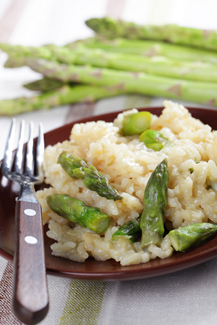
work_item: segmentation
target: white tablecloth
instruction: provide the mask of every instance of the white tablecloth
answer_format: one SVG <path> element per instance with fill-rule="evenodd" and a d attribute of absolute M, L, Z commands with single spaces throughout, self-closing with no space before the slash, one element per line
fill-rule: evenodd
<path fill-rule="evenodd" d="M 121 282 L 84 281 L 48 276 L 48 282 L 50 301 L 50 309 L 48 315 L 40 324 L 47 325 L 95 324 L 102 325 L 139 324 L 163 325 L 196 325 L 217 325 L 217 258 L 200 265 L 183 271 L 149 279 Z M 12 44 L 16 44 L 37 46 L 50 43 L 62 45 L 74 40 L 91 36 L 93 32 L 85 26 L 84 21 L 92 17 L 101 17 L 108 15 L 143 24 L 148 23 L 158 24 L 171 23 L 177 23 L 186 26 L 205 28 L 217 28 L 216 14 L 217 10 L 217 2 L 213 0 L 123 0 L 16 0 L 1 0 L 0 7 L 0 42 L 8 42 Z M 43 122 L 45 132 L 84 116 L 100 114 L 132 107 L 162 106 L 163 98 L 133 96 L 120 96 L 100 101 L 95 104 L 84 104 L 59 107 L 49 110 L 43 110 L 17 116 L 17 120 L 25 119 L 26 121 Z M 0 53 L 0 99 L 11 98 L 25 95 L 30 97 L 33 93 L 22 88 L 22 84 L 40 77 L 37 73 L 32 72 L 29 68 L 7 69 L 3 67 L 6 57 L 5 53 Z M 9 325 L 21 323 L 13 316 L 10 306 L 11 299 L 13 265 L 0 256 L 0 324 Z M 2 158 L 6 139 L 11 119 L 7 117 L 0 117 L 0 131 L 1 135 L 0 158 Z M 191 106 L 197 106 L 191 102 Z"/>

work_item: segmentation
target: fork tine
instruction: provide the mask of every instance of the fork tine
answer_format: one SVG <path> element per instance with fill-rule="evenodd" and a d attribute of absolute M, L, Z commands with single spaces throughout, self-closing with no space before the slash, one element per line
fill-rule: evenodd
<path fill-rule="evenodd" d="M 24 131 L 24 127 L 25 123 L 24 120 L 22 120 L 20 126 L 20 130 L 18 142 L 18 147 L 16 155 L 15 164 L 15 172 L 18 173 L 22 173 L 23 167 L 22 169 L 23 163 L 23 145 Z"/>
<path fill-rule="evenodd" d="M 13 147 L 13 142 L 14 138 L 15 128 L 16 119 L 14 117 L 11 122 L 11 124 L 7 140 L 5 150 L 3 162 L 2 166 L 2 170 L 4 175 L 7 176 L 8 171 L 10 171 L 13 161 L 12 153 Z"/>
<path fill-rule="evenodd" d="M 30 176 L 31 175 L 33 175 L 34 171 L 33 151 L 33 122 L 30 122 L 29 127 L 29 136 L 27 146 L 26 164 L 26 174 Z"/>
<path fill-rule="evenodd" d="M 39 178 L 39 181 L 42 177 L 43 179 L 43 170 L 42 165 L 43 165 L 44 147 L 44 137 L 42 124 L 40 122 L 39 127 L 39 133 L 37 143 L 37 148 L 36 159 L 37 165 L 36 174 Z"/>

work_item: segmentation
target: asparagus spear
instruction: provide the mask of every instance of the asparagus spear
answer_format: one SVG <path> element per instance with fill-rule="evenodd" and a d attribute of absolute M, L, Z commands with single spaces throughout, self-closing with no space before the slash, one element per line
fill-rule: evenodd
<path fill-rule="evenodd" d="M 177 229 L 172 230 L 169 232 L 169 236 L 172 243 L 172 245 L 176 251 L 185 251 L 190 248 L 198 246 L 203 243 L 207 240 L 213 235 L 217 232 L 217 225 L 216 225 L 209 223 L 198 223 L 196 224 L 191 224 L 186 226 L 180 227 Z"/>
<path fill-rule="evenodd" d="M 124 91 L 120 89 L 108 89 L 101 87 L 96 87 L 89 85 L 78 85 L 72 87 L 68 85 L 63 85 L 61 88 L 42 94 L 31 97 L 22 97 L 14 99 L 2 100 L 0 102 L 0 115 L 13 115 L 41 109 L 48 109 L 57 106 L 76 103 L 79 102 L 89 102 L 96 101 L 103 98 L 115 96 L 124 93 Z"/>
<path fill-rule="evenodd" d="M 58 156 L 58 162 L 67 173 L 71 177 L 75 179 L 82 179 L 85 186 L 91 190 L 96 191 L 100 196 L 105 197 L 110 200 L 121 200 L 122 198 L 116 190 L 110 186 L 108 179 L 104 175 L 97 171 L 95 167 L 91 165 L 87 165 L 83 159 L 74 157 L 73 155 L 68 152 L 64 151 Z"/>
<path fill-rule="evenodd" d="M 128 54 L 133 54 L 138 55 L 143 57 L 164 56 L 168 58 L 176 60 L 199 61 L 215 64 L 217 63 L 217 57 L 214 51 L 173 44 L 158 41 L 142 40 L 134 40 L 121 38 L 117 38 L 113 40 L 104 39 L 95 37 L 84 39 L 66 45 L 67 48 L 74 50 L 78 48 L 78 46 L 84 46 L 91 49 L 101 49 L 107 52 L 123 53 Z"/>
<path fill-rule="evenodd" d="M 120 37 L 132 39 L 145 39 L 158 40 L 170 42 L 175 44 L 179 44 L 193 46 L 210 49 L 217 50 L 217 31 L 213 30 L 204 30 L 186 27 L 179 26 L 174 24 L 165 25 L 161 26 L 147 25 L 139 25 L 132 22 L 127 22 L 122 20 L 118 20 L 110 17 L 106 17 L 104 18 L 93 18 L 86 21 L 86 25 L 97 33 L 107 38 L 116 38 Z"/>
<path fill-rule="evenodd" d="M 24 65 L 24 58 L 27 57 L 38 57 L 39 51 L 40 53 L 40 57 L 45 58 L 43 59 L 51 60 L 52 58 L 52 52 L 49 47 L 50 46 L 36 47 L 26 46 L 16 45 L 12 45 L 5 43 L 0 43 L 0 49 L 7 53 L 9 55 L 9 59 L 5 64 L 6 67 L 14 68 L 15 67 L 19 67 Z"/>
<path fill-rule="evenodd" d="M 24 87 L 30 90 L 35 91 L 48 92 L 59 88 L 63 86 L 64 84 L 64 83 L 55 79 L 47 78 L 46 77 L 23 85 L 23 87 Z M 70 85 L 73 86 L 73 84 Z"/>
<path fill-rule="evenodd" d="M 124 116 L 123 123 L 122 131 L 123 135 L 127 136 L 128 135 L 136 135 L 141 133 L 148 128 L 151 122 L 151 113 L 146 111 L 142 112 L 140 112 L 130 115 L 128 115 Z"/>
<path fill-rule="evenodd" d="M 167 192 L 169 177 L 169 173 L 167 165 L 167 161 L 165 158 L 156 168 L 151 175 L 148 181 L 144 194 L 144 203 L 145 207 L 141 217 L 140 227 L 142 231 L 141 247 L 145 248 L 152 244 L 160 245 L 163 238 L 164 232 L 164 214 L 166 209 L 167 203 Z"/>
<path fill-rule="evenodd" d="M 126 93 L 139 93 L 145 95 L 159 96 L 169 98 L 186 100 L 200 103 L 208 105 L 217 106 L 217 85 L 214 83 L 190 81 L 151 75 L 143 73 L 135 73 L 110 69 L 94 68 L 87 66 L 78 66 L 61 64 L 52 61 L 28 59 L 26 63 L 30 67 L 35 71 L 43 74 L 47 77 L 56 79 L 64 82 L 73 81 L 94 85 L 111 87 L 111 89 L 118 89 Z"/>
<path fill-rule="evenodd" d="M 163 148 L 167 146 L 171 146 L 171 143 L 165 138 L 163 136 L 160 131 L 149 129 L 145 131 L 140 135 L 140 140 L 142 143 L 143 141 L 146 146 L 147 147 L 152 149 L 156 151 L 160 151 Z"/>
<path fill-rule="evenodd" d="M 74 157 L 71 153 L 64 151 L 58 156 L 58 160 L 57 161 L 66 172 L 72 178 L 78 179 L 80 177 L 76 177 L 74 174 L 74 169 L 81 168 L 79 167 L 87 168 L 88 166 L 86 162 L 82 158 Z"/>
<path fill-rule="evenodd" d="M 10 56 L 5 65 L 7 67 L 18 67 L 24 65 L 26 58 L 46 58 L 48 56 L 46 51 L 50 51 L 49 60 L 57 61 L 68 64 L 83 65 L 88 65 L 105 68 L 109 68 L 118 70 L 138 72 L 144 72 L 149 74 L 192 80 L 197 80 L 213 82 L 217 82 L 217 69 L 213 65 L 208 63 L 195 61 L 195 62 L 181 60 L 179 61 L 167 58 L 162 56 L 146 57 L 138 56 L 133 54 L 111 53 L 98 49 L 89 49 L 82 47 L 78 47 L 71 50 L 65 47 L 60 47 L 54 46 L 44 51 L 44 47 L 40 47 L 36 48 L 32 47 L 24 47 L 7 44 L 0 44 L 0 48 L 6 51 Z"/>
<path fill-rule="evenodd" d="M 121 226 L 119 228 L 112 236 L 112 240 L 115 241 L 120 238 L 127 238 L 133 243 L 141 238 L 141 231 L 140 224 L 141 216 L 140 216 L 136 219 L 132 220 L 125 223 Z"/>
<path fill-rule="evenodd" d="M 54 212 L 63 217 L 74 223 L 79 223 L 83 227 L 88 227 L 89 229 L 98 233 L 102 233 L 106 231 L 110 223 L 110 218 L 107 214 L 100 212 L 100 208 L 86 206 L 83 202 L 77 199 L 73 198 L 68 195 L 64 194 L 54 194 L 47 197 L 47 202 L 49 206 Z"/>

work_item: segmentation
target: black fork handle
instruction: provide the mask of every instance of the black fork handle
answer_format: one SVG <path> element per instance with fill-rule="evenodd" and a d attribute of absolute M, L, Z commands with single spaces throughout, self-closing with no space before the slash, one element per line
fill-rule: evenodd
<path fill-rule="evenodd" d="M 14 313 L 19 320 L 26 324 L 36 324 L 42 320 L 46 316 L 49 307 L 46 275 L 46 271 L 44 255 L 44 251 L 43 228 L 41 214 L 41 207 L 39 203 L 33 202 L 18 201 L 16 202 L 15 227 L 15 241 L 14 264 L 14 281 L 13 304 L 13 309 Z"/>

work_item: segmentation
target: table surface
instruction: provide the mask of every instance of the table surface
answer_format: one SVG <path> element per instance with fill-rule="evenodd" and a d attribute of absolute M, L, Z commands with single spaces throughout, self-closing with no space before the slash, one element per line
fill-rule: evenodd
<path fill-rule="evenodd" d="M 47 317 L 40 324 L 46 325 L 97 324 L 101 325 L 138 324 L 196 325 L 217 324 L 217 258 L 198 266 L 182 271 L 154 278 L 134 281 L 118 282 L 85 281 L 48 276 L 48 282 L 50 301 L 50 308 Z M 0 42 L 6 42 L 16 44 L 38 46 L 51 43 L 62 45 L 74 40 L 92 36 L 93 32 L 83 24 L 85 20 L 92 17 L 102 17 L 107 15 L 135 22 L 141 24 L 156 24 L 175 23 L 186 26 L 208 29 L 217 29 L 216 16 L 217 2 L 213 0 L 163 0 L 68 0 L 1 0 L 0 11 Z M 27 123 L 34 120 L 35 125 L 42 121 L 45 132 L 83 117 L 135 107 L 162 106 L 164 99 L 146 96 L 132 95 L 130 96 L 119 96 L 105 100 L 101 100 L 94 104 L 79 104 L 57 107 L 51 110 L 44 110 L 23 114 L 16 117 L 17 121 L 24 119 Z M 25 67 L 17 69 L 5 69 L 3 65 L 7 57 L 4 53 L 0 53 L 0 99 L 12 98 L 23 96 L 31 96 L 32 92 L 23 88 L 22 84 L 40 77 L 40 75 Z M 13 265 L 0 256 L 0 324 L 21 324 L 14 316 L 10 308 L 11 301 Z M 0 147 L 0 159 L 3 155 L 5 142 L 11 119 L 10 117 L 0 117 L 1 142 Z M 195 103 L 181 102 L 189 106 L 199 106 Z M 38 129 L 34 128 L 35 137 Z"/>

